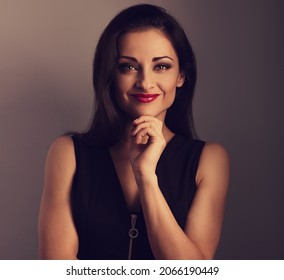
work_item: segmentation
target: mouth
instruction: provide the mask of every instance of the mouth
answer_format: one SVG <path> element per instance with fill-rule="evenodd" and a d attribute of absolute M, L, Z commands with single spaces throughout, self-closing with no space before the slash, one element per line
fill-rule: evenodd
<path fill-rule="evenodd" d="M 152 102 L 157 99 L 160 95 L 161 94 L 150 94 L 139 93 L 135 94 L 130 94 L 130 96 L 134 98 L 139 102 L 144 103 L 148 103 Z"/>

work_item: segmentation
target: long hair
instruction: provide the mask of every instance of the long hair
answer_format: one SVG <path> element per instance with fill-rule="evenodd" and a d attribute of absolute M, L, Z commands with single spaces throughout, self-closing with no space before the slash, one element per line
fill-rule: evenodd
<path fill-rule="evenodd" d="M 118 51 L 117 46 L 120 37 L 127 32 L 151 29 L 159 29 L 171 42 L 178 56 L 180 69 L 185 75 L 185 81 L 182 87 L 177 88 L 176 98 L 174 102 L 167 112 L 165 122 L 169 129 L 175 133 L 184 135 L 190 138 L 195 138 L 196 135 L 192 111 L 192 103 L 197 74 L 195 57 L 190 44 L 184 31 L 177 21 L 162 8 L 154 5 L 146 4 L 141 4 L 127 8 L 114 17 L 102 33 L 96 48 L 93 64 L 93 83 L 95 95 L 95 107 L 93 120 L 89 129 L 84 136 L 88 143 L 103 146 L 110 146 L 119 142 L 125 130 L 127 119 L 124 113 L 118 106 L 115 99 L 115 89 L 114 85 L 117 66 Z"/>

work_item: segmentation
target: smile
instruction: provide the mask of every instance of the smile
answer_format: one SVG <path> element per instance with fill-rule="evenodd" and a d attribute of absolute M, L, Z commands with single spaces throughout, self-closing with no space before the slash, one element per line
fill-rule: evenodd
<path fill-rule="evenodd" d="M 160 94 L 130 94 L 130 96 L 134 98 L 139 102 L 144 103 L 148 103 L 152 102 L 158 98 Z"/>

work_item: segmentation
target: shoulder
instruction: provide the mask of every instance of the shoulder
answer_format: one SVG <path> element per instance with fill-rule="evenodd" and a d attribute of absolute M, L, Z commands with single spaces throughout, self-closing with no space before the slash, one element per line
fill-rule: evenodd
<path fill-rule="evenodd" d="M 46 165 L 47 169 L 55 171 L 58 170 L 59 172 L 63 170 L 63 169 L 68 171 L 72 173 L 75 171 L 75 167 L 76 163 L 75 157 L 74 146 L 72 138 L 68 136 L 61 136 L 53 141 L 49 148 L 47 156 Z"/>
<path fill-rule="evenodd" d="M 218 143 L 205 143 L 201 156 L 201 158 L 208 159 L 206 160 L 223 161 L 227 162 L 229 161 L 229 157 L 228 153 L 224 147 Z"/>
<path fill-rule="evenodd" d="M 59 149 L 66 148 L 68 149 L 69 146 L 69 150 L 73 145 L 73 143 L 72 136 L 61 136 L 57 138 L 51 143 L 50 148 L 51 149 L 53 149 L 56 148 L 54 149 L 61 148 Z"/>
<path fill-rule="evenodd" d="M 198 186 L 201 181 L 207 180 L 228 181 L 229 175 L 229 157 L 228 153 L 225 148 L 221 145 L 217 143 L 206 143 L 204 146 L 200 156 L 199 164 L 198 168 L 196 181 Z M 227 185 L 225 182 L 223 185 Z"/>
<path fill-rule="evenodd" d="M 41 202 L 38 225 L 39 237 L 39 246 L 40 258 L 49 259 L 71 259 L 75 258 L 78 250 L 78 238 L 72 217 L 71 198 L 71 192 L 73 184 L 73 180 L 76 168 L 73 142 L 71 137 L 64 136 L 56 139 L 50 146 L 47 156 L 45 168 L 44 185 Z"/>
<path fill-rule="evenodd" d="M 61 136 L 53 141 L 49 148 L 48 155 L 49 156 L 57 157 L 66 156 L 70 157 L 74 156 L 74 146 L 72 138 L 69 136 Z"/>

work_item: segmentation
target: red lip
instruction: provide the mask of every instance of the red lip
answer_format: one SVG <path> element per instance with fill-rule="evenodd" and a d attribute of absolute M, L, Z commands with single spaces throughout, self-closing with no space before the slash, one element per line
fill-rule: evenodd
<path fill-rule="evenodd" d="M 150 94 L 138 93 L 136 94 L 130 94 L 130 96 L 134 97 L 136 100 L 142 103 L 148 103 L 153 101 L 158 98 L 160 94 Z"/>

